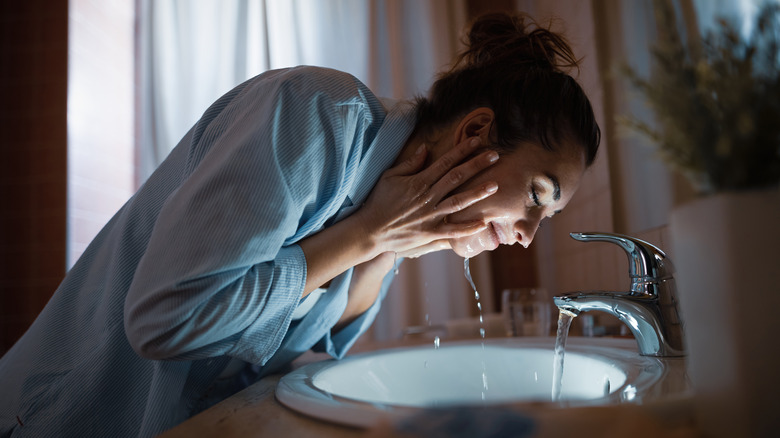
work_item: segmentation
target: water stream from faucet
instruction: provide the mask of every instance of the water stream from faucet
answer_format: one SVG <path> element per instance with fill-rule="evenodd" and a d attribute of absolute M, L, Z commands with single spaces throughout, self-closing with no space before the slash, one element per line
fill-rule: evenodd
<path fill-rule="evenodd" d="M 559 401 L 561 395 L 562 385 L 562 379 L 564 367 L 564 363 L 565 347 L 571 323 L 576 314 L 563 309 L 559 309 L 559 315 L 557 333 L 554 354 L 553 369 L 552 392 L 551 396 L 553 402 Z"/>

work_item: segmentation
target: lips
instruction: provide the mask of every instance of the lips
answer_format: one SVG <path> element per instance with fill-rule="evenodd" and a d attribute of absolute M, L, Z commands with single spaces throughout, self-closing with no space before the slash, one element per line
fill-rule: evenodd
<path fill-rule="evenodd" d="M 504 244 L 505 240 L 502 235 L 501 232 L 500 228 L 497 228 L 493 222 L 489 222 L 489 228 L 492 241 L 493 240 L 496 247 L 500 244 Z"/>
<path fill-rule="evenodd" d="M 490 222 L 490 228 L 492 233 L 496 240 L 496 244 L 512 245 L 518 241 L 514 238 L 514 234 L 507 234 L 504 229 L 503 229 L 494 222 Z"/>

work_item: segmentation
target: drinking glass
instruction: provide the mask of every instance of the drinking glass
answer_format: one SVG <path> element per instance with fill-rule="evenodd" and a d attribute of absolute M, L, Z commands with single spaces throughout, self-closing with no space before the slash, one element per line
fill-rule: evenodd
<path fill-rule="evenodd" d="M 543 288 L 510 288 L 502 291 L 502 314 L 504 318 L 507 336 L 549 336 L 551 327 L 551 301 Z"/>

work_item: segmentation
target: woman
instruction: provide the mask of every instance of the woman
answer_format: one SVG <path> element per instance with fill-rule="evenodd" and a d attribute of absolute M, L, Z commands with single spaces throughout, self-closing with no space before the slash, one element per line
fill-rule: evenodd
<path fill-rule="evenodd" d="M 429 96 L 412 103 L 384 104 L 354 77 L 332 70 L 304 67 L 267 72 L 236 87 L 212 105 L 147 182 L 109 222 L 72 269 L 31 328 L 0 361 L 0 436 L 151 436 L 168 429 L 267 374 L 280 370 L 298 355 L 312 348 L 340 358 L 372 322 L 393 275 L 388 275 L 397 259 L 449 248 L 465 258 L 504 244 L 529 245 L 541 220 L 562 210 L 576 191 L 586 167 L 593 163 L 600 137 L 588 99 L 564 69 L 577 65 L 570 49 L 559 35 L 527 25 L 528 17 L 497 15 L 477 20 L 469 33 L 469 46 L 453 68 L 437 80 Z"/>

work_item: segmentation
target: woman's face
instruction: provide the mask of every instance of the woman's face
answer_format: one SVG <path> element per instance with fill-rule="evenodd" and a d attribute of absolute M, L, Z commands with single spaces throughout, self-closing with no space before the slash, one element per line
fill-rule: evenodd
<path fill-rule="evenodd" d="M 513 151 L 502 155 L 498 162 L 473 178 L 461 187 L 458 191 L 476 187 L 485 182 L 494 181 L 499 185 L 495 194 L 463 210 L 450 215 L 448 220 L 452 223 L 481 220 L 489 226 L 475 235 L 449 240 L 453 250 L 462 257 L 472 257 L 486 250 L 494 250 L 499 244 L 511 245 L 517 243 L 527 247 L 532 241 L 541 221 L 558 213 L 565 207 L 579 186 L 586 167 L 584 153 L 581 148 L 573 144 L 563 144 L 554 151 L 549 151 L 534 143 L 523 143 Z"/>

